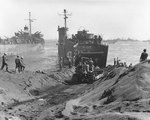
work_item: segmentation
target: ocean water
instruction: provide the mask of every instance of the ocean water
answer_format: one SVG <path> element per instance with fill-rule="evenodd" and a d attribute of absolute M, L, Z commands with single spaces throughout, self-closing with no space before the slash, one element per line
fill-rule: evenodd
<path fill-rule="evenodd" d="M 15 60 L 16 55 L 23 56 L 24 60 L 24 62 L 26 65 L 26 70 L 32 70 L 32 71 L 36 70 L 55 69 L 58 59 L 56 58 L 58 58 L 57 42 L 56 40 L 49 40 L 48 42 L 47 40 L 44 46 L 39 44 L 37 45 L 0 45 L 0 57 L 5 52 L 10 56 L 12 57 L 8 57 L 8 64 L 10 69 L 14 69 L 15 67 L 14 58 Z M 134 65 L 138 63 L 139 63 L 139 58 L 143 50 L 143 49 L 147 48 L 147 52 L 150 56 L 150 44 L 147 42 L 118 42 L 114 44 L 108 44 L 109 46 L 109 48 L 107 60 L 107 65 L 112 64 L 113 64 L 113 59 L 118 57 L 121 61 L 122 62 L 126 62 L 128 66 L 131 62 Z M 1 58 L 0 59 L 1 62 Z M 0 64 L 1 66 L 1 63 Z"/>
<path fill-rule="evenodd" d="M 24 62 L 26 66 L 26 68 L 24 69 L 33 71 L 40 70 L 51 69 L 55 69 L 57 62 L 57 44 L 56 46 L 57 41 L 46 41 L 45 45 L 37 44 L 39 45 L 0 45 L 0 56 L 2 56 L 4 52 L 5 53 L 8 55 L 8 63 L 9 69 L 14 69 L 15 67 L 15 59 L 16 55 L 22 56 L 24 58 Z M 2 58 L 0 58 L 0 64 L 1 66 L 1 62 Z"/>
<path fill-rule="evenodd" d="M 139 63 L 139 59 L 141 54 L 143 51 L 143 49 L 147 49 L 147 52 L 150 56 L 150 44 L 147 42 L 143 42 L 139 41 L 135 42 L 126 42 L 120 41 L 122 42 L 118 42 L 114 44 L 110 44 L 109 47 L 107 62 L 107 66 L 109 64 L 113 64 L 113 59 L 117 57 L 120 57 L 118 58 L 122 61 L 120 62 L 126 62 L 128 66 L 131 62 L 134 65 L 138 63 Z"/>

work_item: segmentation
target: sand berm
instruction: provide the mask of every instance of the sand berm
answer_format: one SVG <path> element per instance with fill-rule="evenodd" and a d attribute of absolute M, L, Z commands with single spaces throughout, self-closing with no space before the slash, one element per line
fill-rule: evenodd
<path fill-rule="evenodd" d="M 59 120 L 57 119 L 64 120 L 122 120 L 150 120 L 150 60 L 137 64 L 130 68 L 110 66 L 106 67 L 104 73 L 100 79 L 91 84 L 84 84 L 70 85 L 64 84 L 64 81 L 71 79 L 74 69 L 65 69 L 62 71 L 54 71 L 50 70 L 42 71 L 37 71 L 33 72 L 29 71 L 25 71 L 22 73 L 9 73 L 4 71 L 0 71 L 0 120 Z"/>

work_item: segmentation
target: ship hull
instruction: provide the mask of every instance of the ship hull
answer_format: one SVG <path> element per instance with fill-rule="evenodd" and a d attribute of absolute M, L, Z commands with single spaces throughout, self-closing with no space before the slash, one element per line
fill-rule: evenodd
<path fill-rule="evenodd" d="M 66 35 L 67 37 L 65 28 L 61 27 L 63 28 L 58 28 L 59 34 L 58 46 L 58 50 L 59 64 L 68 65 L 70 61 L 72 64 L 73 65 L 77 66 L 83 57 L 84 58 L 92 58 L 94 65 L 99 67 L 102 68 L 106 67 L 107 62 L 108 46 L 109 45 L 105 45 L 100 41 L 102 41 L 101 37 L 97 38 L 90 38 L 86 37 L 88 36 L 92 37 L 84 31 L 82 31 L 78 32 L 75 37 L 71 39 L 67 39 L 66 37 Z M 86 35 L 82 36 L 84 32 L 85 34 Z M 68 60 L 72 59 L 71 60 L 71 61 Z"/>
<path fill-rule="evenodd" d="M 98 67 L 102 68 L 106 67 L 107 59 L 108 50 L 108 46 L 104 46 L 100 45 L 99 48 L 99 50 L 97 51 L 91 51 L 85 52 L 81 52 L 81 57 L 92 58 L 93 62 L 94 62 L 94 66 L 100 66 Z"/>

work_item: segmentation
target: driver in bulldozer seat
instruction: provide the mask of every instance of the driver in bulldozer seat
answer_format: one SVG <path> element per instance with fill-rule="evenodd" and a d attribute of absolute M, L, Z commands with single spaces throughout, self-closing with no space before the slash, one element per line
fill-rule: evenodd
<path fill-rule="evenodd" d="M 77 82 L 78 83 L 82 81 L 83 77 L 82 66 L 82 62 L 79 62 L 79 63 L 76 68 L 75 70 L 75 74 L 73 76 L 73 80 L 72 78 L 73 82 Z"/>

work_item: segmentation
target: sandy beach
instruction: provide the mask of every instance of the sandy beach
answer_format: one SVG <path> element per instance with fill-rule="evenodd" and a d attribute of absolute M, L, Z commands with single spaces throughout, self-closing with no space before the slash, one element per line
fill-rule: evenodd
<path fill-rule="evenodd" d="M 99 120 L 148 120 L 150 117 L 150 60 L 145 61 L 145 62 L 137 64 L 131 68 L 118 67 L 110 66 L 106 68 L 105 73 L 102 77 L 95 82 L 91 84 L 86 84 L 68 85 L 64 84 L 64 81 L 71 80 L 72 74 L 74 73 L 74 69 L 65 69 L 62 71 L 51 71 L 53 70 L 30 72 L 32 71 L 25 71 L 22 73 L 9 73 L 4 71 L 0 71 L 0 110 L 0 116 L 2 120 L 10 119 L 17 120 L 43 120 L 54 119 L 52 120 L 61 119 L 65 120 L 67 119 L 74 120 L 76 119 Z"/>

